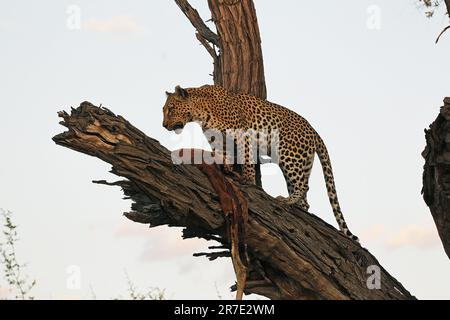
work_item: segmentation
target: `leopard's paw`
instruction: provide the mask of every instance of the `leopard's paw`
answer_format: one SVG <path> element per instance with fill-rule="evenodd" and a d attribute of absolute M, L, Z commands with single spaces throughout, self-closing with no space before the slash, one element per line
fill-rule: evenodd
<path fill-rule="evenodd" d="M 303 211 L 308 212 L 309 208 L 309 205 L 302 199 L 301 199 L 294 197 L 285 197 L 279 196 L 275 199 L 285 204 L 290 205 L 298 205 Z"/>
<path fill-rule="evenodd" d="M 240 179 L 240 183 L 244 185 L 255 185 L 256 183 L 255 179 L 250 178 L 243 175 Z"/>

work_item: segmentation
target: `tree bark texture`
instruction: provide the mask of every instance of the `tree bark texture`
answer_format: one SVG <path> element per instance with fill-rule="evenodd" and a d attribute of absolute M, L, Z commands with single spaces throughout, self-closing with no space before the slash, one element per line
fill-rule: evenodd
<path fill-rule="evenodd" d="M 220 52 L 219 57 L 221 69 L 221 82 L 217 83 L 233 92 L 240 92 L 250 94 L 263 99 L 267 98 L 261 45 L 261 41 L 255 8 L 252 0 L 208 0 L 209 7 L 211 11 L 213 20 L 216 26 L 220 43 Z"/>
<path fill-rule="evenodd" d="M 211 31 L 201 18 L 198 12 L 185 0 L 174 0 L 195 28 L 197 38 L 212 57 L 214 62 L 214 70 L 213 74 L 214 84 L 219 85 L 234 93 L 243 93 L 253 95 L 265 100 L 267 97 L 261 41 L 255 7 L 252 0 L 207 0 L 212 16 L 212 20 L 215 24 L 217 33 Z M 256 165 L 256 184 L 261 186 L 261 175 L 260 166 Z"/>
<path fill-rule="evenodd" d="M 426 142 L 426 147 L 422 154 L 425 159 L 423 178 L 423 188 L 422 190 L 424 199 L 430 210 L 437 228 L 447 256 L 450 258 L 450 98 L 444 98 L 444 104 L 436 120 L 431 124 L 429 129 L 425 130 Z"/>
<path fill-rule="evenodd" d="M 208 4 L 217 30 L 217 34 L 210 30 L 193 7 L 185 0 L 174 0 L 190 21 L 197 31 L 197 37 L 214 59 L 214 83 L 223 87 L 232 92 L 250 94 L 263 99 L 267 98 L 261 42 L 255 7 L 252 0 L 208 0 Z"/>
<path fill-rule="evenodd" d="M 376 258 L 366 250 L 314 215 L 303 211 L 297 206 L 289 206 L 269 196 L 259 186 L 246 186 L 233 182 L 248 202 L 248 220 L 245 233 L 249 261 L 248 278 L 245 288 L 246 294 L 255 293 L 274 299 L 415 299 L 406 289 L 380 265 Z M 121 186 L 125 195 L 133 200 L 132 211 L 125 213 L 126 217 L 136 222 L 148 224 L 152 227 L 163 225 L 183 227 L 183 238 L 197 237 L 218 241 L 221 245 L 213 248 L 227 249 L 200 254 L 213 259 L 229 255 L 230 243 L 220 197 L 202 170 L 211 170 L 216 176 L 216 180 L 224 179 L 222 172 L 212 165 L 175 165 L 171 153 L 157 142 L 133 126 L 121 116 L 117 116 L 107 109 L 84 102 L 69 114 L 63 111 L 58 114 L 64 120 L 59 122 L 69 130 L 52 138 L 58 144 L 98 158 L 112 165 L 112 173 L 126 179 L 112 183 L 96 181 L 100 183 Z M 367 272 L 371 266 L 379 270 L 380 289 L 369 289 L 370 276 Z"/>

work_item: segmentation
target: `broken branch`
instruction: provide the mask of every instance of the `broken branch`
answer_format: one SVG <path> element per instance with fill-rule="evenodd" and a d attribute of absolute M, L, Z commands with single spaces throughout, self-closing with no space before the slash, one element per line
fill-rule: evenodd
<path fill-rule="evenodd" d="M 380 265 L 376 258 L 358 244 L 350 240 L 333 227 L 312 214 L 302 211 L 300 207 L 287 205 L 276 200 L 264 192 L 260 187 L 240 185 L 237 181 L 232 181 L 233 186 L 237 188 L 248 202 L 248 222 L 245 236 L 249 260 L 247 285 L 244 290 L 246 294 L 254 293 L 275 299 L 415 299 L 406 289 Z M 171 152 L 133 126 L 121 116 L 117 116 L 108 109 L 97 107 L 88 102 L 83 102 L 78 109 L 72 109 L 71 114 L 60 112 L 61 124 L 68 128 L 66 132 L 56 135 L 53 139 L 57 144 L 101 159 L 111 164 L 113 173 L 126 179 L 114 184 L 122 187 L 125 196 L 133 200 L 132 211 L 125 214 L 131 220 L 148 224 L 152 227 L 160 225 L 183 227 L 183 238 L 197 237 L 216 240 L 229 248 L 225 221 L 219 196 L 204 173 L 193 165 L 177 165 L 172 162 Z M 367 286 L 370 279 L 369 267 L 377 269 L 380 287 Z"/>

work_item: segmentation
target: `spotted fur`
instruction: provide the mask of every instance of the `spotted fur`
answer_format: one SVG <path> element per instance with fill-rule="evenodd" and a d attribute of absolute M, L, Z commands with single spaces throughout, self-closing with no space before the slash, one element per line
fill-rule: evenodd
<path fill-rule="evenodd" d="M 167 100 L 163 109 L 164 117 L 163 126 L 169 130 L 181 130 L 189 122 L 199 122 L 203 130 L 215 129 L 225 134 L 227 130 L 245 130 L 252 129 L 257 132 L 265 129 L 272 133 L 276 130 L 278 134 L 278 162 L 286 181 L 289 195 L 285 201 L 291 204 L 298 203 L 304 210 L 308 210 L 307 193 L 309 189 L 309 179 L 315 155 L 317 153 L 322 166 L 329 199 L 336 219 L 340 229 L 344 234 L 352 239 L 359 239 L 349 231 L 339 205 L 330 159 L 325 144 L 318 134 L 305 119 L 293 111 L 279 105 L 245 94 L 233 94 L 218 86 L 205 85 L 201 87 L 184 89 L 177 86 L 174 93 L 167 93 Z M 245 161 L 242 167 L 244 180 L 249 183 L 255 183 L 255 165 L 250 163 L 250 159 L 256 157 L 251 151 L 250 145 L 254 139 L 258 139 L 257 134 L 243 136 L 236 136 L 237 148 L 244 148 Z"/>

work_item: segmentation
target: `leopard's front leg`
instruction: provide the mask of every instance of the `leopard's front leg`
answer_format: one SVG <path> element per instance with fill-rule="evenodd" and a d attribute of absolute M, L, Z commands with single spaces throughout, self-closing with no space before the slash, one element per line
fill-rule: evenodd
<path fill-rule="evenodd" d="M 256 174 L 257 156 L 256 158 L 257 153 L 256 134 L 252 132 L 248 133 L 249 132 L 239 134 L 236 139 L 238 155 L 237 154 L 238 163 L 242 164 L 242 177 L 241 182 L 245 184 L 256 184 Z"/>
<path fill-rule="evenodd" d="M 228 154 L 226 148 L 226 134 L 225 130 L 213 129 L 204 130 L 205 136 L 212 150 L 212 155 L 213 155 L 211 160 L 209 160 L 208 164 L 215 164 L 222 165 L 225 173 L 230 174 L 235 174 L 234 170 L 234 160 L 232 155 Z"/>
<path fill-rule="evenodd" d="M 244 184 L 249 184 L 247 185 L 256 184 L 256 172 L 255 165 L 250 164 L 246 164 L 242 166 L 242 177 L 241 182 Z"/>

